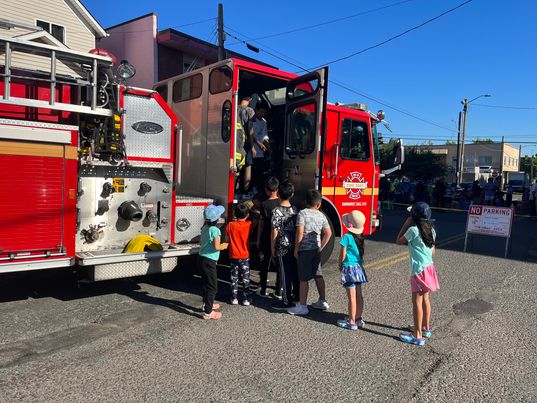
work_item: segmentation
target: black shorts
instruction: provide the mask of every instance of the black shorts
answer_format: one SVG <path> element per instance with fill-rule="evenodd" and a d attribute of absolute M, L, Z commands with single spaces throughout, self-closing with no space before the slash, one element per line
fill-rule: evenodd
<path fill-rule="evenodd" d="M 319 248 L 314 250 L 305 250 L 299 251 L 298 258 L 298 276 L 300 281 L 309 281 L 316 278 L 322 277 L 321 264 L 321 252 Z"/>

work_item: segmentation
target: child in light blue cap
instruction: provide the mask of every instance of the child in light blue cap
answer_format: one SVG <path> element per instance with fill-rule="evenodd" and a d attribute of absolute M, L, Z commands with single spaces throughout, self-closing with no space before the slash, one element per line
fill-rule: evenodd
<path fill-rule="evenodd" d="M 221 306 L 214 303 L 217 290 L 218 279 L 217 278 L 217 264 L 221 250 L 227 249 L 228 244 L 221 241 L 221 231 L 216 225 L 219 218 L 220 218 L 226 209 L 222 206 L 211 205 L 205 207 L 204 214 L 205 222 L 201 230 L 200 249 L 200 270 L 203 283 L 202 293 L 203 299 L 203 307 L 204 313 L 202 317 L 204 320 L 217 319 L 221 319 L 222 313 L 217 311 Z"/>

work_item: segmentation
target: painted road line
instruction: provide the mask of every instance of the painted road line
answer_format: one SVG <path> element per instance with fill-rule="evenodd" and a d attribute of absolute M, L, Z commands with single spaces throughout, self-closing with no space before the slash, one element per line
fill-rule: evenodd
<path fill-rule="evenodd" d="M 390 257 L 392 258 L 387 260 L 382 258 L 382 261 L 375 261 L 365 267 L 368 269 L 374 268 L 375 270 L 384 268 L 407 259 L 408 257 L 408 251 L 398 254 Z M 460 234 L 455 236 L 448 238 L 437 245 L 437 247 L 445 246 L 449 244 L 463 239 L 465 235 L 464 234 Z"/>
<path fill-rule="evenodd" d="M 396 259 L 400 257 L 406 257 L 408 256 L 408 252 L 406 249 L 402 252 L 400 252 L 396 254 L 385 258 L 379 259 L 373 261 L 367 265 L 369 267 L 377 265 L 387 261 L 390 261 Z M 462 236 L 464 236 L 464 234 L 458 234 L 447 238 L 446 239 L 441 241 L 438 246 L 440 246 L 446 242 L 448 242 L 452 240 L 453 239 L 457 239 Z"/>

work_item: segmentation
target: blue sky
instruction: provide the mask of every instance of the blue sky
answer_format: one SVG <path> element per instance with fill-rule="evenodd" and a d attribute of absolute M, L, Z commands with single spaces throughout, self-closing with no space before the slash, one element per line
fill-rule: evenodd
<path fill-rule="evenodd" d="M 479 99 L 470 105 L 467 122 L 468 138 L 492 138 L 499 141 L 503 135 L 506 141 L 516 145 L 520 142 L 537 140 L 537 56 L 535 44 L 537 37 L 537 2 L 530 0 L 474 0 L 455 11 L 383 46 L 330 66 L 330 78 L 343 83 L 361 93 L 443 127 L 426 123 L 334 85 L 329 86 L 329 101 L 334 102 L 366 102 L 373 111 L 383 109 L 396 137 L 406 138 L 406 143 L 422 143 L 430 139 L 437 141 L 456 140 L 456 123 L 463 98 L 470 99 L 489 92 L 493 97 Z M 250 39 L 261 37 L 356 14 L 381 7 L 394 6 L 312 29 L 251 42 L 257 46 L 306 67 L 313 67 L 373 45 L 400 33 L 464 2 L 464 0 L 383 0 L 343 1 L 270 1 L 244 2 L 223 0 L 225 24 L 232 34 Z M 115 0 L 112 10 L 108 0 L 85 0 L 84 4 L 105 28 L 150 12 L 155 12 L 159 19 L 159 30 L 171 27 L 206 40 L 213 37 L 216 21 L 185 25 L 217 16 L 217 1 L 139 1 Z M 281 69 L 296 72 L 297 68 L 263 52 L 255 54 L 229 36 L 226 43 L 229 48 L 272 64 Z M 522 154 L 537 154 L 537 145 L 523 145 Z M 530 109 L 506 109 L 480 105 L 534 108 Z"/>

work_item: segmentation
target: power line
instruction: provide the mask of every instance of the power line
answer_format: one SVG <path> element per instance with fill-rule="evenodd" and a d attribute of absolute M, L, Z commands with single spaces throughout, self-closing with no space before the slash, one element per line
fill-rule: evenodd
<path fill-rule="evenodd" d="M 199 24 L 217 20 L 216 19 L 216 17 L 206 19 L 197 21 L 185 24 L 182 24 L 169 27 L 168 29 L 172 29 L 186 27 Z M 147 32 L 151 32 L 154 30 L 152 29 L 146 29 L 144 30 L 140 30 L 120 31 L 115 31 L 115 33 L 119 34 L 132 33 Z M 112 27 L 112 29 L 116 28 L 118 27 Z M 108 28 L 106 31 L 108 32 Z"/>
<path fill-rule="evenodd" d="M 537 107 L 527 107 L 511 106 L 491 105 L 485 104 L 473 103 L 474 106 L 478 106 L 492 108 L 510 109 L 521 110 L 537 110 Z"/>
<path fill-rule="evenodd" d="M 302 70 L 305 70 L 301 66 L 283 58 L 278 56 L 277 55 L 266 50 L 261 48 L 257 48 L 257 50 L 268 54 L 276 58 Z M 230 32 L 225 31 L 226 35 L 227 35 L 237 40 L 241 43 L 245 44 L 246 46 L 250 48 L 251 44 L 250 46 L 246 41 L 241 39 L 234 35 L 229 33 Z M 227 27 L 228 29 L 232 30 L 231 28 Z"/>
<path fill-rule="evenodd" d="M 361 92 L 344 83 L 329 79 L 329 82 L 337 86 L 374 102 L 420 121 L 451 132 L 456 133 L 456 131 L 450 128 L 429 120 L 425 119 L 403 109 Z M 286 63 L 298 68 L 302 71 L 311 72 L 313 69 L 302 66 L 299 62 L 295 63 L 288 59 L 292 59 L 280 52 L 274 51 L 285 57 L 278 56 L 259 47 L 258 49 Z M 248 46 L 246 41 L 226 32 L 230 36 L 236 39 L 242 43 Z M 244 37 L 247 37 L 231 27 L 227 26 L 227 29 L 231 30 Z M 264 45 L 262 46 L 266 47 L 268 46 Z"/>
<path fill-rule="evenodd" d="M 366 10 L 355 14 L 326 21 L 315 24 L 308 25 L 293 29 L 276 33 L 249 39 L 248 40 L 252 41 L 265 39 L 272 38 L 298 32 L 316 28 L 322 26 L 327 25 L 361 16 L 393 7 L 410 2 L 415 0 L 405 0 L 372 9 Z M 229 45 L 235 44 L 234 42 Z"/>
<path fill-rule="evenodd" d="M 358 55 L 379 47 L 384 45 L 413 31 L 418 29 L 458 9 L 473 1 L 474 0 L 466 0 L 466 1 L 436 16 L 427 20 L 424 22 L 387 39 L 383 41 L 376 44 L 342 57 L 326 62 L 314 68 L 315 69 L 349 59 Z"/>

